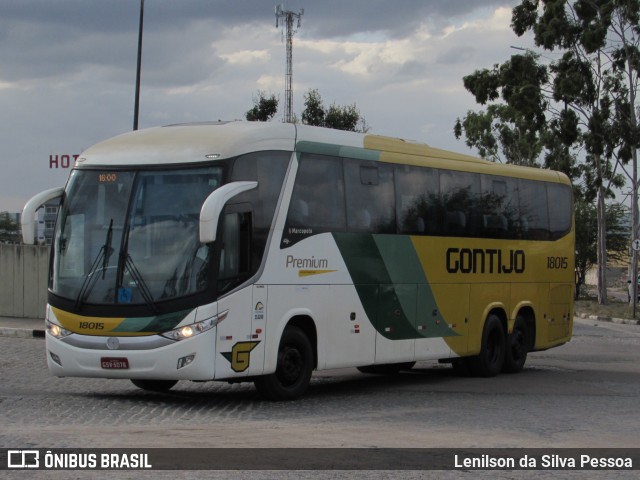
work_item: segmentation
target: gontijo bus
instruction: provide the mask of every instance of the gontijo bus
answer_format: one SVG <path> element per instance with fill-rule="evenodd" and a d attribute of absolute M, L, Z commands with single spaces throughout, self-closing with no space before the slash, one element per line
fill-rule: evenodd
<path fill-rule="evenodd" d="M 77 161 L 65 188 L 42 192 L 26 204 L 23 217 L 24 242 L 33 242 L 34 211 L 46 200 L 62 197 L 52 249 L 46 326 L 46 347 L 49 370 L 55 375 L 131 379 L 136 386 L 151 390 L 168 390 L 179 380 L 253 381 L 263 395 L 277 400 L 297 397 L 306 390 L 313 370 L 355 366 L 365 372 L 392 372 L 412 367 L 417 360 L 438 359 L 473 375 L 486 376 L 522 370 L 529 351 L 544 350 L 567 342 L 572 334 L 573 308 L 574 237 L 571 184 L 565 175 L 553 171 L 501 165 L 399 139 L 288 124 L 235 122 L 176 125 L 142 130 L 118 136 L 87 149 Z"/>

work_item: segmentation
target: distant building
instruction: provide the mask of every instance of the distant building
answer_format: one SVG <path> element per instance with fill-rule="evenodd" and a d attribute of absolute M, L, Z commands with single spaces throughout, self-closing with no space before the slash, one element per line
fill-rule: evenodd
<path fill-rule="evenodd" d="M 59 198 L 44 205 L 40 212 L 44 212 L 42 216 L 42 220 L 39 219 L 38 238 L 39 243 L 41 243 L 41 237 L 43 240 L 42 244 L 51 245 L 53 239 L 56 220 L 59 208 Z M 40 229 L 41 221 L 43 228 L 41 233 Z"/>
<path fill-rule="evenodd" d="M 35 238 L 36 244 L 45 245 L 51 245 L 53 240 L 56 219 L 59 208 L 59 200 L 57 199 L 44 205 L 36 211 L 36 219 Z M 22 239 L 21 220 L 21 213 L 11 213 L 10 216 L 13 221 L 15 221 L 18 226 L 18 238 Z"/>

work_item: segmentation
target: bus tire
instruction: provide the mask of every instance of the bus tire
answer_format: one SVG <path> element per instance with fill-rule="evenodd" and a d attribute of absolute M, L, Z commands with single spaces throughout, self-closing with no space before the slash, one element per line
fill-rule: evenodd
<path fill-rule="evenodd" d="M 502 371 L 506 373 L 519 373 L 523 368 L 527 358 L 529 341 L 528 342 L 527 328 L 526 323 L 523 317 L 519 315 L 516 318 L 512 332 L 507 338 L 507 346 L 505 355 L 505 359 Z"/>
<path fill-rule="evenodd" d="M 254 381 L 256 388 L 261 396 L 269 400 L 290 400 L 301 396 L 306 390 L 309 384 L 313 368 L 313 355 L 312 346 L 308 338 L 303 331 L 296 327 L 287 327 L 284 331 L 279 346 L 276 370 L 273 374 L 257 377 Z"/>
<path fill-rule="evenodd" d="M 169 390 L 177 384 L 177 380 L 147 380 L 131 379 L 131 381 L 135 386 L 139 388 L 147 391 L 160 392 L 165 392 Z"/>
<path fill-rule="evenodd" d="M 480 353 L 476 356 L 469 358 L 469 365 L 473 374 L 482 377 L 492 377 L 500 373 L 504 364 L 506 345 L 505 332 L 501 321 L 496 315 L 490 314 L 487 319 L 483 331 L 481 349 Z"/>

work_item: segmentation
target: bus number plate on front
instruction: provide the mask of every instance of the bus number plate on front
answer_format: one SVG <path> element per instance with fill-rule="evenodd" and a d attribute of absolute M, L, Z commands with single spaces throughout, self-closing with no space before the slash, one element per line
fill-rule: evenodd
<path fill-rule="evenodd" d="M 104 369 L 129 369 L 129 363 L 127 358 L 123 357 L 101 357 L 101 367 Z"/>

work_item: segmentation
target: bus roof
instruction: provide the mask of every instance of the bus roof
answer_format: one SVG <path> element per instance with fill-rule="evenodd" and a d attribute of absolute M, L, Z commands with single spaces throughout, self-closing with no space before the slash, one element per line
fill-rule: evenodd
<path fill-rule="evenodd" d="M 78 159 L 78 166 L 142 166 L 204 162 L 232 157 L 256 151 L 273 150 L 298 151 L 366 159 L 386 162 L 443 168 L 568 183 L 568 179 L 564 175 L 547 170 L 498 164 L 467 155 L 436 148 L 423 143 L 396 138 L 315 127 L 274 122 L 235 122 L 209 122 L 169 125 L 130 132 L 102 141 L 84 151 Z"/>

